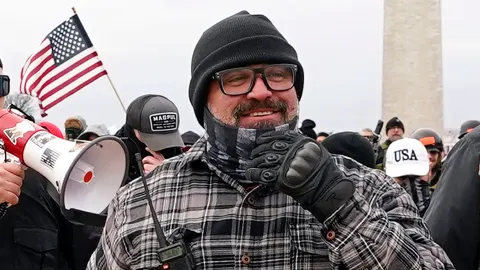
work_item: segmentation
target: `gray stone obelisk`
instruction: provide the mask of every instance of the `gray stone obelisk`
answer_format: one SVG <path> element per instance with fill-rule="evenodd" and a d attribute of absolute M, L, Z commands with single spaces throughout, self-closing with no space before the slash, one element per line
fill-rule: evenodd
<path fill-rule="evenodd" d="M 427 127 L 432 128 L 441 135 L 444 131 L 443 124 L 443 90 L 441 8 L 441 0 L 384 0 L 384 28 L 383 51 L 383 77 L 382 100 L 382 119 L 386 123 L 392 116 L 398 116 L 405 126 L 405 135 L 409 136 L 416 128 Z"/>

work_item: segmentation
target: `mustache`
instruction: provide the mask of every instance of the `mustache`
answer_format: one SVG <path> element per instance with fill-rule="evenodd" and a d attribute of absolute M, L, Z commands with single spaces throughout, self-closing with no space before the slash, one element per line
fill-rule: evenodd
<path fill-rule="evenodd" d="M 276 101 L 270 100 L 266 100 L 260 101 L 256 100 L 252 100 L 247 102 L 241 103 L 235 107 L 233 111 L 233 115 L 234 119 L 238 119 L 241 116 L 252 110 L 265 109 L 269 109 L 271 110 L 280 112 L 284 118 L 286 117 L 288 108 L 286 102 L 285 102 L 281 100 Z"/>

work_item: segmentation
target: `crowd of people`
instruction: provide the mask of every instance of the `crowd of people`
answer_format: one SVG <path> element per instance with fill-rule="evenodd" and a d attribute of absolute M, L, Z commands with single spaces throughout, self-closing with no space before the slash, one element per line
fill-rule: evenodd
<path fill-rule="evenodd" d="M 432 129 L 423 128 L 406 133 L 407 128 L 397 116 L 387 121 L 385 128 L 386 140 L 377 146 L 380 135 L 369 129 L 331 133 L 315 131 L 316 123 L 308 118 L 299 125 L 299 107 L 303 92 L 304 70 L 295 50 L 267 17 L 242 11 L 215 24 L 204 32 L 193 51 L 189 96 L 196 118 L 205 131 L 203 135 L 190 131 L 181 134 L 179 130 L 180 115 L 176 105 L 164 95 L 150 94 L 137 97 L 128 107 L 124 126 L 111 135 L 105 125 L 87 123 L 81 116 L 69 117 L 61 128 L 41 119 L 37 124 L 55 136 L 67 140 L 91 141 L 106 135 L 121 137 L 127 147 L 130 162 L 125 182 L 109 205 L 105 226 L 70 223 L 48 192 L 49 181 L 36 171 L 17 164 L 5 162 L 0 164 L 0 201 L 10 204 L 0 214 L 0 269 L 179 269 L 176 260 L 183 258 L 192 269 L 479 269 L 479 179 L 480 121 L 466 121 L 461 128 L 460 140 L 446 157 L 440 135 Z M 181 243 L 176 253 L 163 253 L 165 247 Z M 135 156 L 139 152 L 142 159 L 140 167 Z"/>

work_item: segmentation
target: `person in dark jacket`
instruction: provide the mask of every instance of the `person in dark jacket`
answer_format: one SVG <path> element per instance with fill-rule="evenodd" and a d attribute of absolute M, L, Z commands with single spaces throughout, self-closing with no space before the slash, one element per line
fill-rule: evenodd
<path fill-rule="evenodd" d="M 86 238 L 81 235 L 74 236 L 72 224 L 62 215 L 59 206 L 48 192 L 48 187 L 54 188 L 47 179 L 34 170 L 29 168 L 24 171 L 19 164 L 6 164 L 1 158 L 0 171 L 0 212 L 0 270 L 76 270 L 85 269 L 85 259 L 80 263 L 81 256 L 88 257 L 92 252 L 75 248 L 75 240 Z M 19 183 L 12 180 L 11 170 L 16 168 L 23 173 L 13 178 L 24 178 Z M 0 95 L 0 108 L 4 107 L 5 96 Z M 11 205 L 7 208 L 2 207 L 5 202 Z M 2 75 L 2 67 L 0 62 L 0 75 Z M 13 156 L 9 158 L 14 160 Z"/>
<path fill-rule="evenodd" d="M 433 238 L 445 251 L 457 269 L 462 270 L 476 270 L 479 268 L 480 248 L 480 178 L 479 174 L 480 152 L 480 127 L 477 127 L 466 135 L 453 146 L 444 163 L 442 169 L 442 173 L 432 197 L 430 205 L 424 217 Z"/>
<path fill-rule="evenodd" d="M 388 138 L 385 142 L 378 146 L 377 152 L 376 165 L 377 169 L 383 170 L 385 163 L 385 155 L 388 148 L 391 143 L 397 140 L 402 139 L 405 132 L 405 127 L 401 120 L 397 117 L 394 117 L 388 121 L 386 125 L 386 134 Z"/>
<path fill-rule="evenodd" d="M 28 169 L 22 186 L 22 191 L 17 205 L 9 207 L 4 217 L 0 219 L 0 261 L 1 269 L 7 269 L 18 270 L 23 269 L 27 270 L 36 269 L 72 269 L 69 265 L 68 258 L 72 258 L 71 249 L 68 243 L 71 235 L 65 221 L 60 212 L 58 207 L 46 191 L 47 180 L 33 170 Z"/>
<path fill-rule="evenodd" d="M 79 225 L 75 227 L 63 216 L 57 203 L 52 199 L 47 190 L 51 184 L 42 175 L 29 168 L 26 172 L 22 187 L 22 192 L 19 197 L 19 203 L 9 208 L 4 217 L 0 219 L 0 269 L 11 270 L 30 270 L 34 269 L 45 270 L 84 270 L 88 259 L 95 248 L 98 240 L 93 241 L 87 236 L 92 231 Z"/>
<path fill-rule="evenodd" d="M 89 258 L 95 249 L 103 229 L 90 226 L 72 224 L 62 214 L 58 204 L 52 197 L 53 187 L 47 179 L 32 169 L 27 169 L 17 204 L 8 208 L 5 214 L 0 220 L 0 269 L 11 270 L 51 269 L 60 270 L 84 270 Z"/>

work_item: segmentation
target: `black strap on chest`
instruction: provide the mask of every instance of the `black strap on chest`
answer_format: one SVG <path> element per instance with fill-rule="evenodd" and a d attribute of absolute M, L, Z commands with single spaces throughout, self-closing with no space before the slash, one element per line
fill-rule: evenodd
<path fill-rule="evenodd" d="M 194 264 L 193 259 L 184 242 L 183 241 L 179 241 L 169 245 L 157 217 L 150 194 L 149 190 L 144 173 L 141 155 L 139 150 L 135 155 L 141 176 L 141 181 L 144 187 L 145 191 L 146 198 L 148 202 L 149 207 L 154 223 L 155 231 L 160 247 L 158 254 L 159 259 L 162 264 L 162 269 L 167 270 L 194 270 Z"/>

